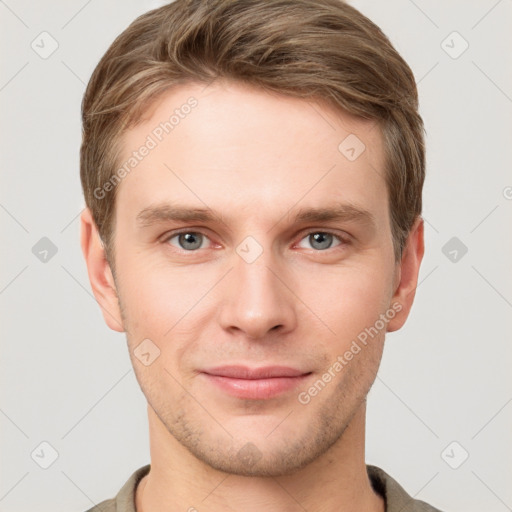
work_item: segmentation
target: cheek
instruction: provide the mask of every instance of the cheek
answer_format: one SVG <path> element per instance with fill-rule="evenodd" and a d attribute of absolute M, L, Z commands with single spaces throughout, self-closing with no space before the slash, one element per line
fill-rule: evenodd
<path fill-rule="evenodd" d="M 215 312 L 213 288 L 221 275 L 214 268 L 185 266 L 172 268 L 169 264 L 142 257 L 124 258 L 118 262 L 119 275 L 121 279 L 120 288 L 120 296 L 125 312 L 125 322 L 131 343 L 135 344 L 146 338 L 153 340 L 162 350 L 172 342 L 174 350 L 179 350 L 180 340 L 190 349 L 192 344 L 198 339 L 197 330 L 206 325 L 207 317 Z"/>
<path fill-rule="evenodd" d="M 344 268 L 332 269 L 324 274 L 320 272 L 307 274 L 301 281 L 301 291 L 297 294 L 317 317 L 314 323 L 315 329 L 320 328 L 328 335 L 325 339 L 329 347 L 333 347 L 333 342 L 339 349 L 348 344 L 362 331 L 374 325 L 380 314 L 385 312 L 389 306 L 389 299 L 391 295 L 391 284 L 389 276 L 383 269 L 371 269 L 365 267 Z"/>

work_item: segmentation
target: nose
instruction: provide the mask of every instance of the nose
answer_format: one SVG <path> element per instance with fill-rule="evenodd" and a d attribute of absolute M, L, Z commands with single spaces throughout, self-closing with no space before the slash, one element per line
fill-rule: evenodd
<path fill-rule="evenodd" d="M 294 302 L 294 295 L 290 289 L 288 274 L 282 265 L 278 265 L 270 250 L 265 250 L 254 262 L 248 262 L 238 255 L 234 253 L 234 267 L 229 274 L 225 290 L 225 299 L 222 303 L 220 315 L 220 322 L 223 328 L 229 331 L 243 333 L 247 338 L 260 339 L 279 333 L 283 334 L 296 328 L 297 320 L 296 308 Z"/>

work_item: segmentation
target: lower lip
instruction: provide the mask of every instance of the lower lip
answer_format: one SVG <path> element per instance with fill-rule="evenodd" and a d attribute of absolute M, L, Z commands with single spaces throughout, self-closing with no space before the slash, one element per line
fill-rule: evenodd
<path fill-rule="evenodd" d="M 269 399 L 283 393 L 292 390 L 303 383 L 311 374 L 307 374 L 295 377 L 279 377 L 256 379 L 247 379 L 231 378 L 208 374 L 203 374 L 211 382 L 227 393 L 235 397 L 244 399 L 261 400 Z"/>

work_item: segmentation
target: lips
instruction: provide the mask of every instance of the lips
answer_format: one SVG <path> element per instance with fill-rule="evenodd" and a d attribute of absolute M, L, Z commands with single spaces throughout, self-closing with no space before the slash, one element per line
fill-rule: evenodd
<path fill-rule="evenodd" d="M 304 381 L 312 372 L 305 372 L 301 370 L 289 367 L 281 366 L 270 366 L 255 368 L 238 365 L 231 365 L 206 369 L 201 372 L 210 384 L 214 385 L 221 390 L 235 397 L 244 399 L 261 400 L 268 399 L 292 390 L 304 382 Z"/>
<path fill-rule="evenodd" d="M 271 366 L 256 368 L 250 368 L 245 366 L 231 365 L 229 366 L 223 366 L 205 370 L 204 373 L 217 376 L 238 379 L 260 379 L 286 377 L 297 377 L 310 372 L 304 372 L 300 370 L 283 366 Z"/>

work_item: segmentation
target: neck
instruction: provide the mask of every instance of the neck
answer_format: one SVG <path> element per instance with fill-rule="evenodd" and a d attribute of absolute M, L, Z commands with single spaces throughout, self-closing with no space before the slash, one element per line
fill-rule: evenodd
<path fill-rule="evenodd" d="M 214 512 L 242 510 L 249 512 L 265 510 L 269 512 L 291 512 L 308 510 L 321 512 L 348 511 L 385 512 L 384 499 L 372 489 L 366 470 L 364 456 L 366 407 L 364 401 L 339 440 L 325 453 L 308 465 L 291 475 L 276 477 L 247 477 L 224 473 L 212 468 L 196 458 L 171 435 L 148 404 L 150 435 L 151 471 L 140 482 L 136 491 L 136 512 L 149 512 L 200 511 L 204 509 Z"/>

